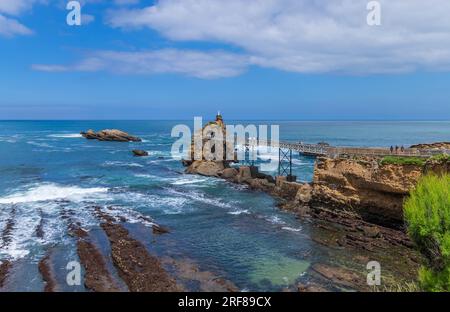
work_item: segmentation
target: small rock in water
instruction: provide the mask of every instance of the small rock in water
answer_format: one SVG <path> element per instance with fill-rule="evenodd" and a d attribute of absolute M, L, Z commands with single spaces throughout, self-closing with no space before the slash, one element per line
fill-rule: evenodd
<path fill-rule="evenodd" d="M 166 228 L 158 225 L 154 225 L 152 226 L 153 234 L 165 234 L 170 232 L 169 229 Z"/>
<path fill-rule="evenodd" d="M 132 151 L 134 155 L 135 156 L 140 157 L 144 157 L 149 155 L 147 151 L 139 150 L 134 150 Z"/>

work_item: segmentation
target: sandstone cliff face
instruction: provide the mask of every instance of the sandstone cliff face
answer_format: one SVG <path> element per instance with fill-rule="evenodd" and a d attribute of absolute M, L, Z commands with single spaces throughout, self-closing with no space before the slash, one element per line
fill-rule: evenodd
<path fill-rule="evenodd" d="M 314 176 L 311 203 L 314 206 L 320 205 L 348 210 L 368 220 L 386 224 L 403 222 L 403 203 L 404 199 L 416 184 L 423 173 L 423 168 L 415 165 L 379 165 L 376 160 L 369 161 L 359 160 L 321 158 L 317 160 Z"/>

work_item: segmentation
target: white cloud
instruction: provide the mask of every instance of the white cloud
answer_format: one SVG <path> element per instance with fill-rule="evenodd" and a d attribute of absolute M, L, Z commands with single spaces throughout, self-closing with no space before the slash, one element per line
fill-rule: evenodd
<path fill-rule="evenodd" d="M 161 0 L 154 5 L 140 9 L 121 9 L 110 11 L 107 20 L 108 24 L 116 28 L 132 29 L 149 28 L 157 30 L 167 38 L 177 41 L 199 41 L 225 43 L 242 49 L 248 56 L 250 64 L 301 73 L 332 72 L 355 73 L 361 74 L 411 72 L 417 70 L 450 70 L 450 0 L 380 0 L 382 7 L 382 25 L 377 27 L 369 27 L 366 22 L 368 0 L 338 0 L 328 1 L 294 0 Z"/>
<path fill-rule="evenodd" d="M 14 19 L 8 18 L 0 14 L 0 36 L 8 37 L 12 37 L 16 35 L 28 35 L 32 33 L 32 31 L 31 30 Z"/>
<path fill-rule="evenodd" d="M 81 17 L 81 24 L 83 25 L 87 25 L 95 21 L 95 16 L 88 14 L 82 14 Z"/>
<path fill-rule="evenodd" d="M 34 4 L 40 2 L 45 2 L 45 0 L 0 0 L 0 36 L 8 37 L 12 37 L 18 35 L 28 35 L 32 33 L 32 31 L 20 22 L 15 18 L 24 12 L 31 9 Z M 8 17 L 7 15 L 16 17 L 14 18 Z"/>
<path fill-rule="evenodd" d="M 202 52 L 185 50 L 165 49 L 165 50 L 132 52 L 98 51 L 93 53 L 77 63 L 69 66 L 48 64 L 36 64 L 32 66 L 33 70 L 48 72 L 57 72 L 74 71 L 89 72 L 104 71 L 119 74 L 136 74 L 145 75 L 169 73 L 178 74 L 205 79 L 212 79 L 236 76 L 245 71 L 249 61 L 246 56 L 218 51 Z"/>
<path fill-rule="evenodd" d="M 139 0 L 114 0 L 114 3 L 117 5 L 134 5 L 139 3 Z"/>
<path fill-rule="evenodd" d="M 37 0 L 1 0 L 0 3 L 0 13 L 3 13 L 11 15 L 17 15 L 25 11 L 30 9 L 35 2 L 37 2 Z"/>

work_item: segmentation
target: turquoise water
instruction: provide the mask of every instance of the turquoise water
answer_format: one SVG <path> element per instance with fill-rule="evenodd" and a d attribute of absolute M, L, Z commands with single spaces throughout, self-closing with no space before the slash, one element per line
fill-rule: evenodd
<path fill-rule="evenodd" d="M 42 291 L 42 281 L 35 265 L 49 249 L 55 250 L 62 280 L 66 262 L 76 259 L 75 241 L 67 235 L 67 223 L 60 215 L 62 208 L 76 211 L 75 218 L 94 233 L 98 230 L 98 222 L 88 207 L 94 205 L 106 207 L 114 206 L 114 214 L 126 216 L 134 233 L 158 255 L 194 261 L 201 269 L 210 271 L 233 282 L 242 290 L 278 290 L 295 282 L 312 264 L 330 256 L 330 250 L 311 241 L 309 224 L 279 210 L 271 197 L 220 180 L 182 174 L 184 169 L 179 162 L 170 157 L 171 146 L 175 139 L 170 137 L 171 127 L 181 122 L 161 121 L 56 121 L 23 122 L 9 121 L 0 123 L 0 234 L 5 228 L 8 220 L 15 220 L 10 241 L 4 242 L 0 237 L 0 260 L 13 260 L 16 264 L 8 285 L 9 290 Z M 450 122 L 271 122 L 263 121 L 256 124 L 281 124 L 280 139 L 313 143 L 325 141 L 335 145 L 358 146 L 386 146 L 450 140 Z M 79 131 L 91 129 L 119 128 L 144 139 L 143 143 L 122 143 L 89 141 L 78 136 Z M 294 170 L 301 180 L 311 180 L 314 159 L 295 155 Z M 140 219 L 142 215 L 152 217 L 156 222 L 169 228 L 172 233 L 153 238 L 144 230 L 148 225 Z M 134 158 L 129 151 L 136 148 L 147 150 L 151 156 L 144 158 Z M 45 237 L 38 238 L 35 230 L 42 221 Z M 66 290 L 85 290 L 82 286 L 74 289 L 67 286 Z"/>

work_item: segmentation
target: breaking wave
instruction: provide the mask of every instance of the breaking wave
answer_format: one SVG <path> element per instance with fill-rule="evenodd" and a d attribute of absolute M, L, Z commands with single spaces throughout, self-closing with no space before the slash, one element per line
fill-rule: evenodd
<path fill-rule="evenodd" d="M 20 191 L 4 197 L 0 197 L 0 204 L 13 204 L 35 202 L 67 199 L 71 201 L 81 201 L 94 194 L 105 193 L 109 190 L 106 188 L 82 188 L 75 186 L 62 186 L 55 184 L 45 184 L 33 187 L 25 191 Z"/>

